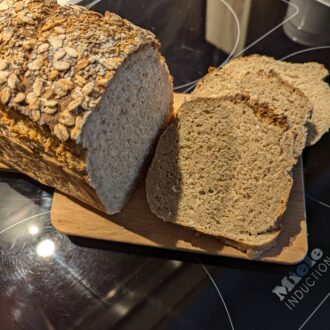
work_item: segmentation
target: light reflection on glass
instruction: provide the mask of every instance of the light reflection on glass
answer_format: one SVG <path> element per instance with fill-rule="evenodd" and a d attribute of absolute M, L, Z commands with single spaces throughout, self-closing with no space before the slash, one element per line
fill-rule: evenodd
<path fill-rule="evenodd" d="M 35 225 L 31 225 L 29 228 L 29 233 L 32 235 L 37 235 L 40 231 L 40 229 Z"/>
<path fill-rule="evenodd" d="M 52 240 L 48 239 L 44 239 L 46 240 L 42 240 L 37 246 L 36 251 L 39 256 L 44 258 L 49 257 L 53 255 L 55 251 L 55 244 Z"/>

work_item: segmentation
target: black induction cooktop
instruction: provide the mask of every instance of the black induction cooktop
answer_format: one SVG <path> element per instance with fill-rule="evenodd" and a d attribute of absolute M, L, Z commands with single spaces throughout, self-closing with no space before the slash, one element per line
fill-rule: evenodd
<path fill-rule="evenodd" d="M 22 175 L 0 173 L 0 329 L 245 329 L 330 329 L 330 134 L 326 134 L 315 146 L 306 149 L 303 156 L 306 193 L 306 206 L 309 237 L 309 250 L 307 258 L 298 265 L 284 266 L 198 255 L 69 237 L 56 232 L 51 225 L 49 212 L 52 200 L 52 190 L 42 186 Z M 258 53 L 286 59 L 295 62 L 318 61 L 330 68 L 330 46 L 310 47 L 299 45 L 286 36 L 282 29 L 288 2 L 280 0 L 264 1 L 258 0 L 252 1 L 251 15 L 244 45 L 240 51 L 234 49 L 225 51 L 220 50 L 205 40 L 205 24 L 206 0 L 109 0 L 105 1 L 83 1 L 84 5 L 100 12 L 111 10 L 141 26 L 152 30 L 162 42 L 162 51 L 168 62 L 177 91 L 187 91 L 191 86 L 190 82 L 202 77 L 207 71 L 209 66 L 219 66 L 233 55 Z M 230 33 L 235 35 L 235 10 L 231 5 L 233 1 L 218 0 L 227 12 L 228 21 L 225 26 L 220 21 L 223 34 Z"/>

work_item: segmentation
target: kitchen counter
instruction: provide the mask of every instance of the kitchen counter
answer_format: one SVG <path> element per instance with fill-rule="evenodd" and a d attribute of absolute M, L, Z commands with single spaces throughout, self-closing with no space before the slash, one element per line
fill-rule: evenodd
<path fill-rule="evenodd" d="M 285 266 L 199 255 L 70 237 L 56 232 L 50 224 L 50 212 L 53 191 L 19 174 L 0 173 L 0 330 L 15 329 L 240 329 L 329 329 L 330 281 L 330 134 L 326 134 L 317 145 L 306 149 L 303 156 L 306 193 L 306 207 L 309 238 L 309 259 L 300 265 Z M 185 91 L 189 82 L 203 76 L 211 65 L 219 65 L 228 58 L 228 53 L 219 50 L 205 40 L 205 0 L 122 0 L 97 2 L 93 7 L 96 11 L 112 10 L 141 26 L 151 29 L 161 40 L 163 53 L 167 59 L 178 91 Z M 286 57 L 295 62 L 318 61 L 330 68 L 330 46 L 314 49 L 296 44 L 286 37 L 281 26 L 273 30 L 283 20 L 287 5 L 284 1 L 278 0 L 276 13 L 263 24 L 259 21 L 247 37 L 245 54 L 259 53 L 273 56 L 279 59 Z M 268 20 L 274 20 L 271 28 Z"/>

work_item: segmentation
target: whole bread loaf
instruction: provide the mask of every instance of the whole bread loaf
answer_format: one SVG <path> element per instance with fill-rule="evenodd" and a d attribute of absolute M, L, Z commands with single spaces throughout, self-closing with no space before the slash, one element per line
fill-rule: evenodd
<path fill-rule="evenodd" d="M 136 26 L 114 14 L 107 12 L 104 16 L 77 6 L 60 6 L 54 1 L 30 0 L 20 1 L 0 0 L 0 160 L 6 164 L 45 184 L 53 187 L 101 210 L 110 213 L 119 212 L 125 204 L 136 182 L 160 131 L 172 115 L 173 90 L 171 78 L 164 60 L 159 53 L 159 43 L 153 34 Z"/>

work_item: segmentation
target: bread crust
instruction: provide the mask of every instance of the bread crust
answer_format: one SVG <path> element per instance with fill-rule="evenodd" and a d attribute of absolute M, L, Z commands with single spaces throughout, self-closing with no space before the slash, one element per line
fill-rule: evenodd
<path fill-rule="evenodd" d="M 38 141 L 41 135 L 45 142 L 51 140 L 51 136 L 26 125 L 24 120 L 16 118 L 14 119 L 9 117 L 6 111 L 0 108 L 0 160 L 9 167 L 15 169 L 48 186 L 53 187 L 62 192 L 68 195 L 73 196 L 81 201 L 90 205 L 104 212 L 106 211 L 98 198 L 94 189 L 90 186 L 88 176 L 85 169 L 85 162 L 68 150 L 63 149 L 63 145 L 49 149 L 45 146 L 49 143 Z M 56 155 L 56 148 L 62 149 L 61 153 L 64 156 Z M 78 169 L 78 164 L 82 164 L 82 168 Z M 34 135 L 34 139 L 29 138 Z"/>

